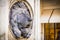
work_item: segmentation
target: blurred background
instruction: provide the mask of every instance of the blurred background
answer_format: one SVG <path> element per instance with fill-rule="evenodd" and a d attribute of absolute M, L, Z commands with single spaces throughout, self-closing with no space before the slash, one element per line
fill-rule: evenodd
<path fill-rule="evenodd" d="M 42 36 L 41 34 L 42 39 L 40 40 L 60 40 L 60 23 L 41 23 L 41 32 Z"/>
<path fill-rule="evenodd" d="M 59 37 L 60 39 L 60 0 L 40 0 L 40 7 L 41 13 L 40 18 L 41 16 L 40 20 L 41 18 L 41 40 L 60 40 Z"/>
<path fill-rule="evenodd" d="M 60 23 L 60 0 L 40 0 L 40 4 L 41 16 L 41 23 L 46 23 L 44 22 L 48 23 L 48 19 L 50 23 Z"/>

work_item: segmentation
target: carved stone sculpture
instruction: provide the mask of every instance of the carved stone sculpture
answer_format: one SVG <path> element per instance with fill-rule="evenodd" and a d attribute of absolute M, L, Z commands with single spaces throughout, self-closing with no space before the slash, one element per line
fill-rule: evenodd
<path fill-rule="evenodd" d="M 32 26 L 32 20 L 29 9 L 28 8 L 25 4 L 26 3 L 21 2 L 17 2 L 13 4 L 10 10 L 10 21 L 9 21 L 12 28 L 12 31 L 17 39 L 18 38 L 21 36 L 24 38 L 29 38 L 31 34 Z"/>

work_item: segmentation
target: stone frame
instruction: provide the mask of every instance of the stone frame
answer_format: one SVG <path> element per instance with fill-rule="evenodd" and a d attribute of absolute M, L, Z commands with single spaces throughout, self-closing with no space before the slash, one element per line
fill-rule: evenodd
<path fill-rule="evenodd" d="M 31 5 L 25 0 L 10 0 L 9 3 L 9 9 L 11 8 L 13 4 L 19 1 L 21 2 L 21 1 L 25 3 L 25 4 L 28 8 L 32 19 L 33 19 L 33 15 L 34 17 L 33 12 Z M 11 29 L 11 25 L 9 23 L 9 28 L 8 29 L 9 31 L 8 36 L 8 40 L 10 35 L 12 36 L 13 35 L 13 39 L 16 40 L 14 36 Z M 18 39 L 24 39 L 22 37 Z M 11 10 L 9 10 L 9 11 L 10 11 Z M 32 24 L 33 26 L 33 23 Z"/>

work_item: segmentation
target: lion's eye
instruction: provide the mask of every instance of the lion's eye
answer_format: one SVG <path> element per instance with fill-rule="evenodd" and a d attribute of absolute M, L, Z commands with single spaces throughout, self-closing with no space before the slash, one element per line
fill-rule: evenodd
<path fill-rule="evenodd" d="M 25 27 L 28 28 L 30 27 L 30 24 L 29 24 Z"/>

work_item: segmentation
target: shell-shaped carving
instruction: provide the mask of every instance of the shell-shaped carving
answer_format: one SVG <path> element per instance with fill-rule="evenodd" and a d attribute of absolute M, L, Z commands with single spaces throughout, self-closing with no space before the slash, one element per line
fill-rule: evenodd
<path fill-rule="evenodd" d="M 30 7 L 31 7 L 28 3 L 21 1 L 19 1 L 15 3 L 11 6 L 10 10 L 9 21 L 9 22 L 11 26 L 11 29 L 16 38 L 18 38 L 22 36 L 24 38 L 29 38 L 31 35 L 32 26 L 33 22 L 32 15 L 32 11 Z"/>

